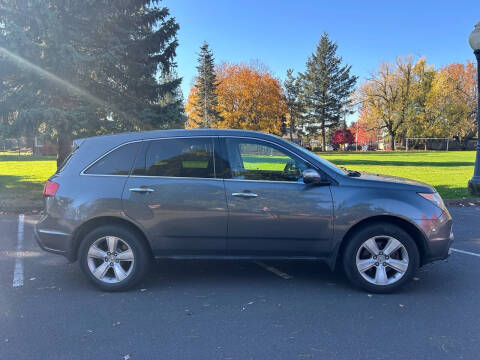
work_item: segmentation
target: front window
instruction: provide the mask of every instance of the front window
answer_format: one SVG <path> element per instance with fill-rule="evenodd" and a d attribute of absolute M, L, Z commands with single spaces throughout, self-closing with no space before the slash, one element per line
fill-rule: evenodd
<path fill-rule="evenodd" d="M 285 181 L 297 182 L 302 181 L 303 171 L 308 168 L 308 164 L 298 158 L 293 156 L 277 146 L 266 142 L 255 140 L 231 138 L 227 138 L 226 142 L 232 177 L 233 179 L 252 180 Z"/>

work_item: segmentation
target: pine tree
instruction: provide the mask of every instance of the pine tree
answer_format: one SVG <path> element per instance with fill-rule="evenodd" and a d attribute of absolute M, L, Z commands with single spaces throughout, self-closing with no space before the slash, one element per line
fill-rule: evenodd
<path fill-rule="evenodd" d="M 285 96 L 287 104 L 289 120 L 288 125 L 290 135 L 290 139 L 293 140 L 293 134 L 302 135 L 303 133 L 303 115 L 302 117 L 303 109 L 301 99 L 301 90 L 300 77 L 295 77 L 293 74 L 293 69 L 287 69 L 286 78 L 284 82 L 284 88 Z"/>
<path fill-rule="evenodd" d="M 178 43 L 176 34 L 179 27 L 174 18 L 170 17 L 168 9 L 159 7 L 157 1 L 143 0 L 82 0 L 0 0 L 0 69 L 9 68 L 9 72 L 1 75 L 5 85 L 0 88 L 0 111 L 2 118 L 15 116 L 15 122 L 21 123 L 32 117 L 42 123 L 42 129 L 58 142 L 57 164 L 61 164 L 69 151 L 73 138 L 118 131 L 162 128 L 174 118 L 182 118 L 180 99 L 165 103 L 165 99 L 176 92 L 181 80 L 177 78 L 159 83 L 156 73 L 169 74 L 175 67 L 174 59 Z"/>
<path fill-rule="evenodd" d="M 196 85 L 198 96 L 196 107 L 196 111 L 201 122 L 198 126 L 208 128 L 213 124 L 217 123 L 219 119 L 219 114 L 217 110 L 217 105 L 218 103 L 216 91 L 217 83 L 215 72 L 214 57 L 207 43 L 205 41 L 200 49 L 200 52 L 198 58 L 199 65 L 197 66 L 198 74 L 196 81 Z"/>
<path fill-rule="evenodd" d="M 351 66 L 346 65 L 342 65 L 343 59 L 336 55 L 338 45 L 329 39 L 328 34 L 324 33 L 314 53 L 309 58 L 306 64 L 306 71 L 301 75 L 302 87 L 302 102 L 304 103 L 305 115 L 305 129 L 309 138 L 316 137 L 321 133 L 323 150 L 325 150 L 327 130 L 338 126 L 342 115 L 348 110 L 351 94 L 357 81 L 357 76 L 350 75 Z"/>

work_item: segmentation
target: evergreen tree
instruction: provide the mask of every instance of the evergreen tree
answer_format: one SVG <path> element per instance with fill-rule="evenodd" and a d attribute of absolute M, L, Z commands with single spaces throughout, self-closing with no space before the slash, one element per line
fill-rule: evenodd
<path fill-rule="evenodd" d="M 301 87 L 300 78 L 293 75 L 293 69 L 288 69 L 284 83 L 284 88 L 288 111 L 289 120 L 288 122 L 288 126 L 290 134 L 290 139 L 293 140 L 293 134 L 302 135 L 303 133 L 303 115 L 302 117 L 303 110 L 301 98 Z"/>
<path fill-rule="evenodd" d="M 10 68 L 8 73 L 1 73 L 4 84 L 0 89 L 0 113 L 3 119 L 15 116 L 15 122 L 25 122 L 33 117 L 42 123 L 42 129 L 58 142 L 57 164 L 61 164 L 69 151 L 73 138 L 118 131 L 162 128 L 174 118 L 182 118 L 180 99 L 165 103 L 165 98 L 177 91 L 181 79 L 175 78 L 160 83 L 156 77 L 156 73 L 170 74 L 175 65 L 174 60 L 177 44 L 176 34 L 179 27 L 166 8 L 158 7 L 158 1 L 143 0 L 0 0 L 0 69 Z"/>
<path fill-rule="evenodd" d="M 162 124 L 161 124 L 155 128 L 162 129 L 184 128 L 187 120 L 184 108 L 184 98 L 180 87 L 175 87 L 172 91 L 168 91 L 161 95 L 158 100 L 158 104 L 165 107 L 168 111 L 165 114 Z M 171 72 L 162 74 L 159 77 L 159 84 L 167 84 L 179 78 L 175 70 Z"/>
<path fill-rule="evenodd" d="M 205 41 L 200 49 L 198 60 L 199 65 L 197 66 L 198 74 L 196 81 L 196 86 L 198 94 L 196 107 L 196 111 L 201 122 L 198 126 L 208 128 L 213 124 L 217 123 L 219 119 L 219 114 L 217 110 L 217 105 L 218 103 L 216 91 L 217 83 L 214 66 L 214 57 L 207 43 Z"/>
<path fill-rule="evenodd" d="M 328 129 L 337 127 L 343 113 L 347 112 L 350 102 L 350 96 L 357 81 L 357 76 L 350 75 L 351 66 L 346 65 L 342 65 L 342 58 L 336 55 L 338 45 L 329 39 L 328 34 L 324 33 L 316 49 L 316 52 L 311 55 L 306 64 L 306 71 L 301 75 L 302 87 L 302 101 L 304 104 L 305 114 L 305 130 L 310 138 L 317 137 L 321 131 L 323 150 L 325 150 L 326 142 L 326 134 Z"/>

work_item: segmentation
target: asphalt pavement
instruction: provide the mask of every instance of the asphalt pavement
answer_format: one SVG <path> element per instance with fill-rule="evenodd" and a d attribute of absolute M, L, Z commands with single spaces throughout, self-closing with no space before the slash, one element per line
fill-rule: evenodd
<path fill-rule="evenodd" d="M 249 261 L 163 261 L 155 266 L 145 282 L 131 291 L 122 293 L 104 293 L 91 286 L 81 273 L 77 263 L 71 264 L 61 257 L 43 252 L 34 242 L 32 230 L 36 216 L 0 215 L 0 359 L 269 359 L 479 359 L 480 352 L 480 207 L 455 207 L 450 209 L 454 219 L 455 249 L 450 258 L 421 268 L 413 281 L 398 293 L 387 295 L 369 294 L 352 288 L 340 272 L 331 273 L 325 265 L 315 262 L 271 261 L 258 263 Z"/>

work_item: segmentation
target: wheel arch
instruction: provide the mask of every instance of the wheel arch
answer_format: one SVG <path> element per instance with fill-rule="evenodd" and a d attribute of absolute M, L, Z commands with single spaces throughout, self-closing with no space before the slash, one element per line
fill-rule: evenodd
<path fill-rule="evenodd" d="M 337 252 L 336 251 L 335 266 L 338 266 L 341 261 L 343 252 L 350 238 L 357 232 L 367 226 L 377 223 L 389 223 L 398 226 L 404 230 L 410 235 L 417 245 L 420 257 L 420 265 L 424 265 L 426 257 L 427 251 L 426 238 L 422 231 L 414 224 L 409 221 L 397 216 L 391 215 L 378 215 L 361 220 L 352 226 L 343 237 Z"/>
<path fill-rule="evenodd" d="M 116 225 L 124 227 L 136 233 L 146 246 L 149 252 L 151 257 L 153 257 L 153 254 L 151 246 L 144 232 L 137 225 L 130 221 L 126 219 L 118 217 L 112 216 L 102 216 L 100 217 L 92 218 L 81 225 L 75 230 L 72 236 L 71 248 L 68 255 L 69 260 L 73 262 L 77 260 L 78 256 L 78 252 L 82 239 L 92 230 L 100 226 L 107 225 Z"/>

